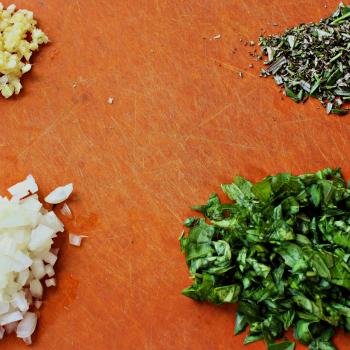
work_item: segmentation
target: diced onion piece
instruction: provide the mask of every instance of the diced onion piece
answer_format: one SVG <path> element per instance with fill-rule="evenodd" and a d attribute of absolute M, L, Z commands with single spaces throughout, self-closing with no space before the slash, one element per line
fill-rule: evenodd
<path fill-rule="evenodd" d="M 57 255 L 56 255 L 51 252 L 47 252 L 43 257 L 43 259 L 44 261 L 52 266 L 54 266 L 58 258 Z"/>
<path fill-rule="evenodd" d="M 35 193 L 38 189 L 34 179 L 31 175 L 23 181 L 9 188 L 12 198 L 0 197 L 0 340 L 7 333 L 16 332 L 18 337 L 22 339 L 27 344 L 32 344 L 31 336 L 36 328 L 37 316 L 32 312 L 27 311 L 34 307 L 38 309 L 42 306 L 43 288 L 43 282 L 46 275 L 45 286 L 50 287 L 56 286 L 54 266 L 57 260 L 58 248 L 52 248 L 53 240 L 57 233 L 65 231 L 63 224 L 53 211 L 49 211 L 44 208 Z M 67 198 L 73 189 L 74 185 L 70 184 L 57 189 L 49 195 L 53 202 Z M 74 243 L 80 245 L 83 236 L 73 235 Z M 64 205 L 67 216 L 70 211 L 68 205 Z M 74 236 L 79 238 L 77 243 Z"/>
<path fill-rule="evenodd" d="M 79 235 L 70 233 L 69 236 L 69 240 L 70 244 L 76 246 L 80 246 L 82 241 L 82 237 Z"/>
<path fill-rule="evenodd" d="M 63 224 L 56 215 L 53 211 L 51 211 L 47 213 L 41 218 L 41 223 L 47 226 L 52 228 L 55 232 L 63 232 L 64 230 L 64 226 Z"/>
<path fill-rule="evenodd" d="M 16 253 L 17 248 L 16 245 L 16 241 L 9 237 L 5 237 L 0 240 L 0 251 L 3 255 L 12 256 Z"/>
<path fill-rule="evenodd" d="M 8 189 L 12 196 L 19 198 L 23 198 L 27 196 L 30 193 L 34 193 L 38 191 L 38 187 L 32 175 L 28 175 L 28 177 L 24 180 L 14 185 L 9 188 Z"/>
<path fill-rule="evenodd" d="M 45 272 L 45 267 L 43 261 L 40 259 L 34 259 L 32 264 L 31 269 L 32 272 L 34 277 L 39 280 L 44 277 L 46 273 Z"/>
<path fill-rule="evenodd" d="M 61 211 L 62 215 L 63 215 L 70 218 L 72 217 L 72 212 L 69 206 L 65 203 L 64 204 L 60 211 Z"/>
<path fill-rule="evenodd" d="M 22 312 L 24 312 L 28 310 L 29 308 L 29 306 L 24 293 L 25 292 L 21 291 L 15 294 L 12 301 L 12 305 L 16 307 Z"/>
<path fill-rule="evenodd" d="M 46 195 L 45 201 L 50 204 L 58 204 L 63 202 L 68 199 L 68 198 L 71 194 L 73 190 L 73 184 L 71 183 L 64 186 L 58 187 L 47 196 Z"/>
<path fill-rule="evenodd" d="M 27 301 L 30 306 L 32 305 L 33 301 L 33 296 L 30 290 L 30 288 L 25 288 L 24 291 L 26 298 Z"/>
<path fill-rule="evenodd" d="M 22 339 L 26 345 L 31 345 L 32 344 L 32 340 L 30 335 L 29 337 L 23 338 Z"/>
<path fill-rule="evenodd" d="M 13 13 L 15 11 L 16 7 L 16 5 L 14 4 L 12 4 L 7 7 L 7 12 L 9 13 Z"/>
<path fill-rule="evenodd" d="M 23 74 L 24 74 L 30 71 L 32 67 L 32 65 L 30 64 L 25 64 L 22 68 L 21 70 Z"/>
<path fill-rule="evenodd" d="M 41 210 L 42 206 L 42 205 L 38 199 L 38 196 L 36 195 L 32 195 L 30 196 L 20 200 L 19 204 L 20 204 L 22 208 L 27 208 L 27 209 L 35 212 L 39 212 Z"/>
<path fill-rule="evenodd" d="M 74 246 L 81 246 L 82 239 L 86 236 L 83 236 L 75 234 L 70 233 L 69 236 L 69 243 Z"/>
<path fill-rule="evenodd" d="M 3 314 L 7 313 L 9 310 L 9 306 L 10 306 L 8 302 L 0 302 L 0 315 Z"/>
<path fill-rule="evenodd" d="M 33 251 L 35 250 L 39 250 L 43 249 L 48 246 L 51 246 L 52 242 L 51 238 L 53 237 L 55 233 L 53 229 L 47 226 L 40 224 L 32 231 L 31 235 L 31 239 L 29 245 L 29 249 Z"/>
<path fill-rule="evenodd" d="M 1 76 L 0 81 L 0 85 L 6 85 L 8 83 L 9 79 L 8 75 L 4 74 L 5 75 Z M 0 6 L 0 11 L 1 9 L 1 4 Z"/>
<path fill-rule="evenodd" d="M 33 297 L 41 299 L 43 294 L 43 288 L 41 282 L 39 280 L 35 279 L 30 282 L 30 291 Z"/>
<path fill-rule="evenodd" d="M 20 272 L 28 268 L 32 263 L 32 259 L 31 259 L 25 254 L 20 251 L 17 251 L 13 256 L 14 262 L 13 266 L 13 270 L 16 272 Z"/>
<path fill-rule="evenodd" d="M 23 287 L 27 282 L 30 274 L 29 269 L 24 269 L 26 270 L 22 270 L 18 275 L 17 279 L 17 283 L 19 283 L 19 285 Z"/>
<path fill-rule="evenodd" d="M 19 323 L 16 330 L 17 337 L 22 338 L 22 339 L 30 337 L 33 333 L 36 327 L 37 323 L 37 318 L 36 314 L 31 312 L 27 312 Z"/>
<path fill-rule="evenodd" d="M 45 279 L 45 283 L 47 287 L 56 286 L 56 282 L 55 278 L 51 278 L 46 280 Z"/>
<path fill-rule="evenodd" d="M 40 309 L 42 305 L 42 301 L 40 300 L 36 300 L 34 303 L 34 305 L 36 309 Z"/>
<path fill-rule="evenodd" d="M 33 223 L 31 215 L 25 214 L 27 215 L 23 215 L 23 209 L 22 209 L 17 205 L 13 203 L 9 204 L 7 204 L 6 208 L 3 209 L 3 213 L 0 217 L 0 229 L 11 229 L 15 228 L 17 229 L 25 227 L 31 227 Z"/>
<path fill-rule="evenodd" d="M 1 315 L 0 318 L 0 324 L 1 326 L 6 325 L 10 323 L 18 321 L 23 319 L 22 313 L 18 311 L 13 311 L 15 312 L 11 312 Z"/>
<path fill-rule="evenodd" d="M 46 265 L 45 268 L 45 272 L 48 277 L 51 277 L 55 275 L 55 272 L 52 266 L 53 265 L 48 264 L 50 265 Z"/>

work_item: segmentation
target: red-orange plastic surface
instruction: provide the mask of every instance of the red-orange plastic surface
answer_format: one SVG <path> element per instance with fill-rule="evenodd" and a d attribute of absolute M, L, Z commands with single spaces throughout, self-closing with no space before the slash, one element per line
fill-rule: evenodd
<path fill-rule="evenodd" d="M 46 292 L 44 305 L 40 313 L 39 327 L 34 339 L 33 350 L 264 350 L 266 345 L 258 343 L 246 347 L 242 344 L 244 336 L 233 336 L 234 307 L 216 307 L 196 303 L 180 295 L 180 291 L 190 283 L 184 258 L 180 253 L 177 239 L 182 229 L 182 219 L 191 214 L 190 205 L 205 202 L 210 193 L 218 191 L 220 183 L 231 181 L 234 175 L 240 174 L 254 180 L 282 171 L 297 173 L 319 170 L 324 167 L 342 167 L 346 176 L 350 176 L 350 117 L 330 117 L 316 100 L 298 105 L 289 99 L 284 98 L 272 79 L 259 78 L 259 64 L 248 53 L 259 47 L 243 46 L 246 40 L 257 41 L 261 32 L 274 33 L 303 22 L 316 21 L 332 12 L 338 2 L 313 0 L 145 0 L 141 1 L 101 0 L 18 0 L 17 5 L 34 11 L 40 25 L 52 42 L 35 55 L 33 69 L 23 80 L 24 89 L 20 96 L 8 100 L 0 99 L 0 183 L 3 194 L 7 187 L 31 173 L 36 177 L 43 196 L 58 185 L 74 181 L 75 193 L 69 202 L 74 214 L 73 220 L 62 217 L 69 232 L 87 235 L 81 248 L 69 246 L 66 232 L 59 243 L 62 247 L 57 270 L 58 287 Z M 26 349 L 15 336 L 10 336 L 0 343 L 1 350 Z M 336 340 L 340 350 L 350 350 L 350 337 L 341 334 Z M 109 97 L 115 98 L 112 106 L 106 102 Z"/>

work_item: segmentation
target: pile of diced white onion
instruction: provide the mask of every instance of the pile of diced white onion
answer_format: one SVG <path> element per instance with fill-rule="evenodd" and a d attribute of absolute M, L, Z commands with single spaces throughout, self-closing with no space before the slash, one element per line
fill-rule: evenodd
<path fill-rule="evenodd" d="M 64 232 L 64 226 L 53 211 L 46 210 L 38 199 L 38 187 L 33 177 L 29 175 L 25 180 L 9 188 L 12 198 L 0 197 L 0 339 L 4 338 L 4 334 L 13 332 L 27 344 L 31 344 L 31 336 L 36 328 L 37 320 L 35 310 L 41 307 L 43 295 L 43 285 L 49 287 L 56 286 L 54 266 L 57 260 L 58 249 L 52 249 L 53 240 L 59 232 Z M 74 187 L 70 184 L 52 191 L 45 199 L 48 203 L 57 204 L 67 200 Z"/>

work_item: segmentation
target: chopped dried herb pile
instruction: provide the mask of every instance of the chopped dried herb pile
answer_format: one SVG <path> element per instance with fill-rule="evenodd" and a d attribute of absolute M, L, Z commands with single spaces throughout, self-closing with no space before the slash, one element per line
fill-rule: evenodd
<path fill-rule="evenodd" d="M 345 184 L 339 169 L 325 169 L 319 172 L 297 176 L 286 174 L 270 176 L 255 184 L 242 177 L 236 177 L 233 184 L 222 185 L 222 189 L 233 202 L 222 203 L 217 195 L 212 195 L 206 205 L 194 206 L 195 210 L 202 213 L 205 218 L 191 217 L 184 221 L 190 232 L 180 238 L 181 248 L 185 255 L 194 284 L 183 291 L 184 295 L 198 301 L 208 301 L 215 304 L 230 303 L 239 303 L 234 334 L 240 334 L 249 325 L 250 330 L 244 344 L 264 339 L 269 350 L 294 350 L 295 343 L 285 340 L 281 343 L 275 343 L 275 339 L 281 339 L 291 326 L 294 330 L 294 337 L 312 350 L 336 350 L 331 340 L 336 328 L 350 329 L 350 190 Z"/>
<path fill-rule="evenodd" d="M 284 85 L 285 94 L 297 102 L 304 101 L 310 96 L 318 98 L 326 108 L 328 113 L 332 113 L 340 115 L 346 115 L 349 109 L 345 107 L 350 100 L 350 6 L 344 6 L 342 2 L 336 11 L 331 17 L 324 19 L 317 23 L 302 24 L 294 28 L 286 30 L 284 34 L 265 37 L 261 37 L 259 42 L 268 58 L 264 63 L 270 66 L 261 72 L 263 76 L 273 75 L 278 85 Z"/>

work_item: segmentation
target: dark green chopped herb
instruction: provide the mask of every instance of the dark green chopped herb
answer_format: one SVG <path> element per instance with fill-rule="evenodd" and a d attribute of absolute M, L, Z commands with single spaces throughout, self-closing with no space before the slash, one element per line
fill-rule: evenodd
<path fill-rule="evenodd" d="M 246 316 L 241 315 L 239 312 L 237 312 L 236 319 L 235 327 L 234 332 L 235 335 L 237 335 L 241 333 L 245 330 L 248 325 L 249 324 L 247 319 Z"/>
<path fill-rule="evenodd" d="M 268 348 L 268 350 L 294 350 L 295 346 L 295 343 L 291 342 L 281 342 L 283 343 L 278 343 L 270 344 Z"/>
<path fill-rule="evenodd" d="M 269 68 L 261 70 L 263 76 L 273 75 L 277 84 L 284 85 L 286 95 L 296 102 L 303 102 L 310 96 L 318 98 L 326 108 L 328 113 L 343 115 L 347 114 L 349 109 L 343 107 L 348 103 L 350 94 L 350 7 L 341 3 L 333 15 L 316 23 L 303 24 L 288 30 L 282 35 L 276 35 L 265 37 L 260 37 L 259 43 L 268 59 L 264 62 Z"/>
<path fill-rule="evenodd" d="M 295 343 L 287 341 L 276 343 L 275 339 L 282 339 L 285 331 L 292 327 L 295 339 L 308 346 L 310 350 L 335 350 L 332 340 L 335 329 L 340 328 L 350 332 L 350 189 L 346 186 L 339 169 L 325 169 L 319 172 L 296 176 L 285 174 L 270 176 L 255 184 L 242 177 L 236 177 L 233 183 L 222 185 L 222 189 L 233 202 L 222 203 L 217 195 L 212 195 L 207 204 L 193 207 L 206 218 L 190 217 L 184 222 L 190 233 L 180 236 L 181 249 L 185 254 L 193 284 L 183 291 L 184 295 L 198 301 L 208 301 L 215 304 L 238 303 L 234 333 L 239 334 L 249 326 L 249 333 L 245 340 L 245 344 L 264 339 L 269 350 L 293 350 Z"/>

